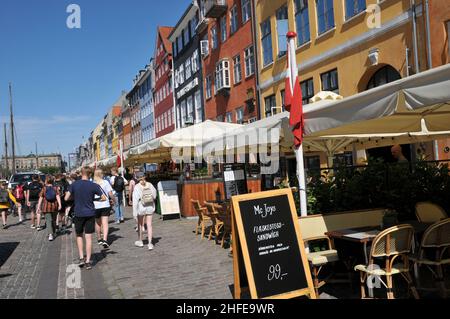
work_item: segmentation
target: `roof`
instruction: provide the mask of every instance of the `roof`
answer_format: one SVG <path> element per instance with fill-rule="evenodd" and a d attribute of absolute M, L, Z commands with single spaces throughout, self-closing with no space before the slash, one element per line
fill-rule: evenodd
<path fill-rule="evenodd" d="M 172 44 L 169 40 L 169 37 L 172 31 L 173 31 L 173 27 L 161 26 L 159 27 L 158 28 L 158 36 L 161 36 L 166 52 L 168 52 L 170 55 L 172 52 Z"/>
<path fill-rule="evenodd" d="M 174 42 L 179 34 L 181 34 L 181 30 L 182 30 L 186 27 L 187 22 L 192 19 L 192 16 L 195 14 L 198 7 L 194 6 L 192 2 L 190 4 L 186 10 L 181 18 L 173 29 L 171 33 L 169 34 L 168 39 L 172 42 Z"/>

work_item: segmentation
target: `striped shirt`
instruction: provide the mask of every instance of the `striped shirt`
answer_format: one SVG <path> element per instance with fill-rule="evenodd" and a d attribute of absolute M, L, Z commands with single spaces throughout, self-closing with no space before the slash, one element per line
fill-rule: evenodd
<path fill-rule="evenodd" d="M 50 202 L 46 200 L 46 195 L 45 197 L 46 191 L 46 190 L 48 187 L 52 187 L 54 190 L 57 196 L 60 196 L 58 188 L 53 186 L 44 186 L 40 193 L 40 197 L 42 198 L 41 210 L 43 213 L 47 213 L 58 212 L 58 203 L 56 199 L 54 202 Z"/>

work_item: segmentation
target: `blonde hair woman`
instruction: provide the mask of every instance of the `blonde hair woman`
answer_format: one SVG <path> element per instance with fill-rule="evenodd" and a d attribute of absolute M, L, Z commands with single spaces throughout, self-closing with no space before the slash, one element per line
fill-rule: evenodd
<path fill-rule="evenodd" d="M 144 174 L 140 173 L 136 176 L 139 181 L 134 188 L 133 195 L 133 215 L 138 221 L 138 241 L 135 242 L 135 246 L 140 247 L 144 247 L 143 240 L 143 235 L 144 221 L 147 225 L 148 239 L 148 249 L 152 251 L 154 247 L 152 243 L 152 217 L 155 210 L 157 194 L 155 187 L 150 183 L 146 181 Z"/>
<path fill-rule="evenodd" d="M 94 182 L 99 185 L 103 193 L 107 198 L 109 200 L 103 201 L 94 201 L 96 212 L 96 223 L 95 227 L 97 235 L 98 240 L 98 244 L 103 246 L 105 249 L 109 248 L 108 240 L 109 224 L 109 217 L 112 209 L 111 205 L 111 201 L 114 201 L 114 197 L 113 190 L 109 182 L 104 179 L 104 172 L 100 169 L 96 169 L 94 173 Z"/>

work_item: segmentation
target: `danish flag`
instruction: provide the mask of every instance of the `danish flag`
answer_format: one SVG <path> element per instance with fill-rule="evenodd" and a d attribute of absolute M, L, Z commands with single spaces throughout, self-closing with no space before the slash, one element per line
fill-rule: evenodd
<path fill-rule="evenodd" d="M 290 112 L 290 125 L 293 127 L 294 143 L 295 148 L 299 148 L 303 141 L 304 123 L 301 86 L 299 82 L 298 71 L 295 55 L 295 39 L 297 35 L 294 31 L 287 34 L 288 41 L 287 46 L 287 72 L 285 88 L 285 109 Z"/>

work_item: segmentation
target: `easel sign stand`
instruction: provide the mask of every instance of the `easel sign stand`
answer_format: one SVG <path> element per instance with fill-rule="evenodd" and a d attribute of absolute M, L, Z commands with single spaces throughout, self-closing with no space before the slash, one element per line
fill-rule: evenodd
<path fill-rule="evenodd" d="M 244 291 L 248 289 L 252 299 L 285 299 L 306 296 L 313 300 L 317 298 L 315 292 L 298 221 L 295 205 L 291 188 L 241 195 L 232 197 L 232 220 L 234 284 L 235 299 L 240 299 Z"/>

